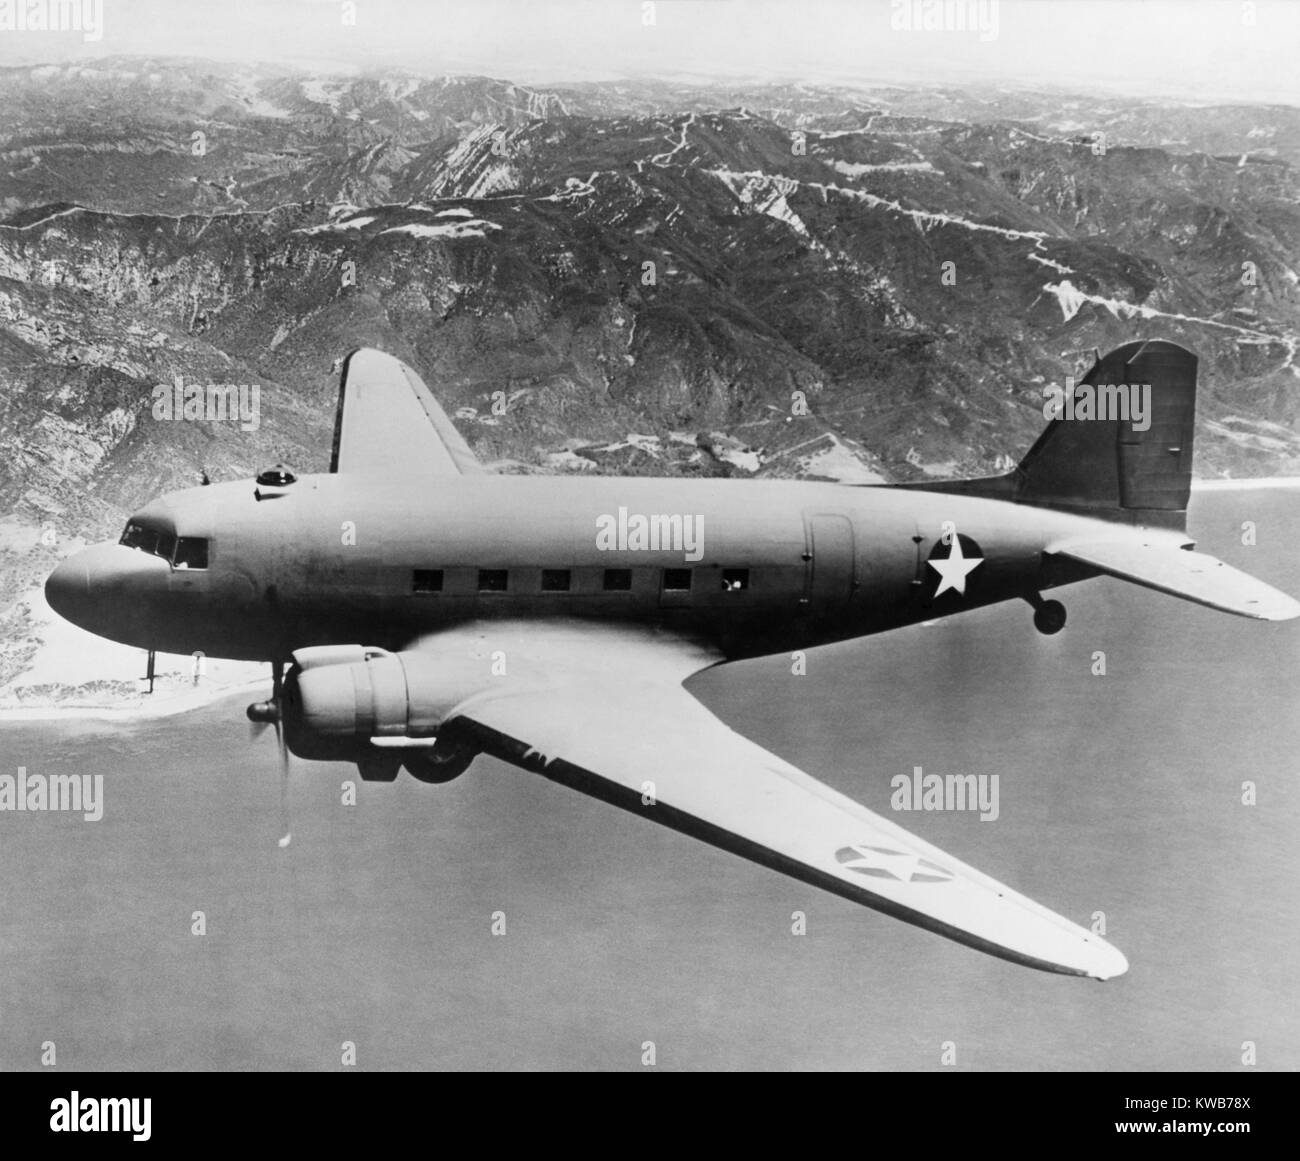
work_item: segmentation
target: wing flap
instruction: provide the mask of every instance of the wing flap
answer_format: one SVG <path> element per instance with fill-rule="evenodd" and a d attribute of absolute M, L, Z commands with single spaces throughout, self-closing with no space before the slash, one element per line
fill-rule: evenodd
<path fill-rule="evenodd" d="M 1084 564 L 1103 573 L 1222 611 L 1262 620 L 1279 621 L 1300 616 L 1300 604 L 1288 595 L 1210 555 L 1180 548 L 1171 544 L 1146 544 L 1136 539 L 1092 542 L 1070 542 L 1049 548 L 1048 553 Z"/>
<path fill-rule="evenodd" d="M 414 479 L 480 473 L 485 470 L 415 371 L 400 360 L 376 349 L 362 348 L 351 353 L 345 361 L 341 381 L 330 472 L 389 471 L 396 463 Z"/>
<path fill-rule="evenodd" d="M 454 711 L 489 754 L 813 885 L 998 956 L 1043 970 L 1106 979 L 1127 970 L 1123 955 L 1099 937 L 950 856 L 815 779 L 728 728 L 680 686 L 624 680 L 617 686 L 570 675 L 476 693 Z"/>

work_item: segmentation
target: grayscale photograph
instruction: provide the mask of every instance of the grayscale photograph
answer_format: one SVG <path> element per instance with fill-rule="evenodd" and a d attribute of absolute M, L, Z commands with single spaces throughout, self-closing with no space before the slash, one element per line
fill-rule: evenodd
<path fill-rule="evenodd" d="M 1276 1073 L 1300 1068 L 1300 360 L 1300 5 L 1269 0 L 230 0 L 0 0 L 0 1070 L 33 1073 L 489 1072 Z M 150 1140 L 149 1105 L 113 1108 L 68 1086 L 45 1114 L 51 1132 L 107 1129 Z M 1249 1132 L 1226 1114 L 1132 1102 L 1179 1133 Z"/>

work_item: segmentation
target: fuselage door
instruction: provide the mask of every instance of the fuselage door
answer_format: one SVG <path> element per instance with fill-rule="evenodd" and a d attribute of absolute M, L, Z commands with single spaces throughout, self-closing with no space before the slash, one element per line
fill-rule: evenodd
<path fill-rule="evenodd" d="M 853 593 L 855 578 L 854 540 L 852 524 L 847 517 L 840 515 L 818 514 L 806 516 L 807 546 L 807 594 L 811 611 L 816 615 L 841 608 L 847 604 Z"/>

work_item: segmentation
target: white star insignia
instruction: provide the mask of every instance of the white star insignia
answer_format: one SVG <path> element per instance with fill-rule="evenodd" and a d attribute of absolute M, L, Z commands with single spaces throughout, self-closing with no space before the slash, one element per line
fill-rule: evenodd
<path fill-rule="evenodd" d="M 951 872 L 912 853 L 867 845 L 859 845 L 840 849 L 836 854 L 837 861 L 847 869 L 871 877 L 889 878 L 907 882 L 942 882 L 952 878 Z"/>
<path fill-rule="evenodd" d="M 941 580 L 934 594 L 936 598 L 950 588 L 964 596 L 967 575 L 983 561 L 982 557 L 964 558 L 959 537 L 953 534 L 949 557 L 945 559 L 931 558 L 928 562 L 940 575 Z"/>

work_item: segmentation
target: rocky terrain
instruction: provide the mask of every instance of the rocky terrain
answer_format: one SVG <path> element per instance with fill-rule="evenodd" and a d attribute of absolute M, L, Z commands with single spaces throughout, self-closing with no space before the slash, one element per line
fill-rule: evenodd
<path fill-rule="evenodd" d="M 535 89 L 483 77 L 335 77 L 171 59 L 114 58 L 97 64 L 0 70 L 0 372 L 0 641 L 0 687 L 26 665 L 38 637 L 24 596 L 73 538 L 112 535 L 133 505 L 169 488 L 244 475 L 281 458 L 310 471 L 326 464 L 340 357 L 356 345 L 379 345 L 416 365 L 481 457 L 505 471 L 808 476 L 856 481 L 984 473 L 1010 466 L 1042 427 L 1042 387 L 1086 367 L 1093 352 L 1147 333 L 1187 344 L 1203 359 L 1196 469 L 1203 476 L 1300 474 L 1297 340 L 1300 335 L 1300 110 L 1280 107 L 1195 107 L 1053 94 L 782 85 L 710 88 L 647 81 Z M 259 386 L 256 423 L 156 419 L 153 388 L 181 382 Z"/>

